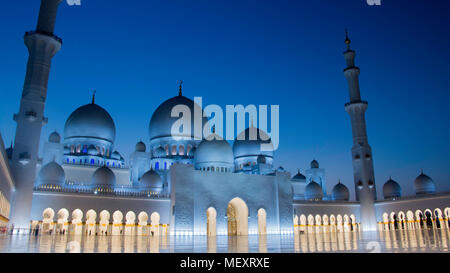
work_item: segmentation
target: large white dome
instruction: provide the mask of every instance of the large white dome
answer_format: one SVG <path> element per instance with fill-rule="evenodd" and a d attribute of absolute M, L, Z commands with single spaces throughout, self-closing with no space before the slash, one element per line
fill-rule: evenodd
<path fill-rule="evenodd" d="M 94 103 L 92 103 L 80 107 L 77 109 L 70 115 L 65 124 L 64 135 L 64 139 L 67 140 L 74 138 L 94 138 L 114 143 L 115 137 L 115 125 L 113 120 L 106 110 Z"/>
<path fill-rule="evenodd" d="M 211 134 L 205 139 L 200 143 L 195 152 L 194 159 L 196 168 L 209 167 L 226 167 L 227 169 L 232 167 L 234 163 L 233 151 L 228 142 L 224 140 L 219 136 L 215 134 Z"/>
<path fill-rule="evenodd" d="M 202 109 L 190 99 L 181 95 L 180 95 L 165 101 L 156 109 L 151 118 L 149 126 L 149 130 L 150 140 L 152 140 L 164 137 L 172 137 L 172 132 L 171 132 L 173 124 L 180 118 L 178 117 L 171 117 L 171 113 L 173 108 L 178 105 L 186 105 L 190 109 L 191 113 L 191 135 L 177 135 L 177 136 L 194 138 L 194 112 L 194 108 L 201 112 L 203 117 L 203 115 Z M 206 125 L 207 120 L 204 116 L 202 125 Z M 199 140 L 203 137 L 200 135 L 195 138 Z"/>
<path fill-rule="evenodd" d="M 267 157 L 272 158 L 273 156 L 273 151 L 261 151 L 261 144 L 267 144 L 272 145 L 270 139 L 268 139 L 268 135 L 263 131 L 255 127 L 251 126 L 239 134 L 233 144 L 233 148 L 234 158 L 236 159 L 240 157 L 257 157 L 260 155 L 264 155 L 267 159 Z M 256 136 L 256 139 L 252 140 L 251 141 L 250 137 Z M 245 140 L 238 140 L 243 139 Z"/>

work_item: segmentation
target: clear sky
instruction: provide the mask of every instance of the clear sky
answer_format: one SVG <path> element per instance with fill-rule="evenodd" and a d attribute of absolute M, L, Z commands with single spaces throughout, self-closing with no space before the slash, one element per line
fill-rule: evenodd
<path fill-rule="evenodd" d="M 148 144 L 148 125 L 152 113 L 161 102 L 177 94 L 177 80 L 184 79 L 183 93 L 188 97 L 203 96 L 203 104 L 257 104 L 280 104 L 280 146 L 276 154 L 276 166 L 281 165 L 293 173 L 299 168 L 304 172 L 312 159 L 317 159 L 326 172 L 329 192 L 339 178 L 349 187 L 354 199 L 354 191 L 350 148 L 352 144 L 350 121 L 343 105 L 350 99 L 344 74 L 344 28 L 349 29 L 352 46 L 357 52 L 357 64 L 361 69 L 361 92 L 363 99 L 368 101 L 367 122 L 369 141 L 373 150 L 378 197 L 382 195 L 382 184 L 391 176 L 402 185 L 404 195 L 413 194 L 413 181 L 422 169 L 436 181 L 438 191 L 450 190 L 450 49 L 450 2 L 445 0 L 382 0 L 381 7 L 368 6 L 365 0 L 316 0 L 312 1 L 216 0 L 107 1 L 81 0 L 82 6 L 69 6 L 63 1 L 59 11 L 55 33 L 64 39 L 62 49 L 53 59 L 45 113 L 50 122 L 43 128 L 42 141 L 55 129 L 62 134 L 66 117 L 78 107 L 90 102 L 93 88 L 97 90 L 96 102 L 109 111 L 116 124 L 116 147 L 127 159 L 136 142 L 142 139 Z M 0 130 L 8 147 L 14 135 L 15 125 L 11 116 L 18 111 L 28 54 L 23 42 L 23 32 L 35 29 L 40 0 L 3 2 L 0 12 L 0 27 L 2 35 L 0 46 L 0 109 Z"/>

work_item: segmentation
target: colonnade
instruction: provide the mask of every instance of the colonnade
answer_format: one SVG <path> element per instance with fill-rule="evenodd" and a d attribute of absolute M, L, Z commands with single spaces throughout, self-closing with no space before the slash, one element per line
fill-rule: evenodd
<path fill-rule="evenodd" d="M 399 230 L 432 229 L 450 229 L 450 207 L 444 208 L 444 214 L 440 208 L 435 208 L 433 212 L 431 209 L 411 211 L 413 210 L 408 210 L 406 213 L 402 211 L 396 212 L 387 212 L 383 213 L 381 222 L 378 222 L 378 229 L 386 231 L 391 230 Z"/>
<path fill-rule="evenodd" d="M 52 208 L 46 208 L 43 212 L 43 217 L 42 221 L 32 221 L 31 226 L 32 233 L 40 233 L 51 234 L 53 233 L 65 235 L 67 234 L 78 235 L 84 234 L 90 236 L 122 235 L 131 236 L 135 235 L 142 236 L 153 236 L 168 235 L 169 231 L 169 224 L 160 224 L 160 216 L 158 212 L 153 212 L 150 216 L 150 223 L 148 222 L 149 218 L 148 214 L 142 210 L 138 215 L 136 224 L 136 214 L 132 211 L 128 211 L 125 215 L 125 221 L 123 221 L 123 213 L 118 210 L 114 211 L 112 217 L 112 223 L 110 220 L 110 212 L 102 209 L 97 220 L 97 212 L 92 209 L 88 210 L 83 221 L 83 211 L 76 209 L 71 212 L 71 221 L 69 221 L 69 211 L 64 208 L 60 209 L 56 216 L 56 221 L 54 221 L 55 213 Z"/>
<path fill-rule="evenodd" d="M 341 214 L 336 215 L 316 215 L 314 216 L 311 214 L 307 216 L 303 214 L 298 217 L 298 215 L 295 215 L 293 220 L 294 224 L 294 234 L 303 233 L 317 233 L 340 232 L 352 232 L 360 230 L 360 223 L 357 223 L 355 215 L 351 214 L 350 216 L 346 214 L 342 216 Z"/>

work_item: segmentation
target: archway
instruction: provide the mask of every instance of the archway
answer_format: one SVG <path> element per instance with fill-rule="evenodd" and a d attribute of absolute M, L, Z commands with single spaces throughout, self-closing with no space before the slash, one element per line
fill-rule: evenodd
<path fill-rule="evenodd" d="M 79 209 L 75 209 L 72 213 L 72 226 L 73 234 L 76 235 L 81 235 L 82 233 L 82 227 L 83 223 L 82 222 L 83 212 Z"/>
<path fill-rule="evenodd" d="M 123 225 L 122 221 L 123 219 L 123 215 L 121 211 L 118 210 L 113 213 L 113 222 L 112 235 L 122 235 L 123 230 L 122 229 Z"/>
<path fill-rule="evenodd" d="M 385 231 L 388 231 L 389 229 L 389 217 L 388 213 L 384 213 L 382 216 L 383 220 L 384 228 Z"/>
<path fill-rule="evenodd" d="M 108 233 L 109 223 L 110 217 L 110 213 L 106 210 L 102 210 L 100 213 L 100 219 L 99 234 L 102 235 L 107 235 Z"/>
<path fill-rule="evenodd" d="M 211 207 L 209 207 L 206 212 L 207 218 L 207 236 L 216 236 L 217 232 L 216 231 L 216 219 L 217 213 L 215 208 Z"/>
<path fill-rule="evenodd" d="M 417 229 L 422 229 L 423 227 L 423 214 L 421 210 L 416 210 L 415 214 L 417 226 L 416 225 Z"/>
<path fill-rule="evenodd" d="M 329 220 L 330 218 L 330 231 L 332 232 L 336 232 L 336 219 L 335 215 L 331 214 L 333 215 L 330 215 Z"/>
<path fill-rule="evenodd" d="M 320 215 L 316 215 L 315 218 L 315 233 L 321 233 L 322 221 L 322 219 Z"/>
<path fill-rule="evenodd" d="M 433 228 L 433 225 L 432 214 L 431 210 L 427 209 L 428 210 L 425 210 L 426 223 L 426 227 L 429 228 Z"/>
<path fill-rule="evenodd" d="M 337 226 L 337 230 L 338 232 L 342 232 L 343 231 L 342 224 L 342 219 L 343 221 L 342 215 L 338 214 L 336 218 Z"/>
<path fill-rule="evenodd" d="M 43 212 L 43 232 L 46 233 L 51 233 L 53 230 L 53 221 L 55 213 L 53 209 L 51 208 L 46 208 Z"/>
<path fill-rule="evenodd" d="M 351 231 L 357 231 L 357 229 L 356 216 L 353 214 L 351 214 L 350 217 Z"/>
<path fill-rule="evenodd" d="M 441 209 L 437 208 L 436 208 L 434 212 L 435 218 L 436 228 L 440 229 L 443 225 L 442 224 L 444 223 L 442 218 L 442 213 Z"/>
<path fill-rule="evenodd" d="M 95 211 L 91 209 L 87 211 L 86 216 L 86 227 L 85 231 L 86 235 L 95 235 L 96 233 L 96 219 L 97 215 Z"/>
<path fill-rule="evenodd" d="M 264 235 L 267 234 L 266 225 L 266 218 L 267 214 L 265 210 L 266 209 L 260 208 L 258 211 L 258 232 L 260 235 Z"/>
<path fill-rule="evenodd" d="M 136 214 L 132 211 L 128 211 L 125 216 L 126 221 L 125 226 L 125 235 L 129 236 L 134 235 L 135 235 L 135 224 Z"/>
<path fill-rule="evenodd" d="M 400 230 L 406 229 L 405 224 L 404 226 L 405 222 L 405 213 L 402 211 L 401 210 L 398 214 L 399 229 L 402 229 Z"/>
<path fill-rule="evenodd" d="M 411 230 L 415 230 L 414 223 L 414 213 L 410 210 L 409 209 L 406 213 L 407 225 L 407 229 Z"/>
<path fill-rule="evenodd" d="M 300 233 L 305 233 L 306 231 L 307 219 L 305 215 L 303 213 L 300 217 Z"/>
<path fill-rule="evenodd" d="M 147 228 L 148 215 L 146 212 L 142 211 L 138 214 L 138 228 L 137 235 L 148 235 Z"/>
<path fill-rule="evenodd" d="M 233 198 L 229 203 L 227 208 L 228 228 L 228 235 L 232 236 L 235 235 L 248 235 L 248 208 L 246 204 L 242 199 L 238 198 Z"/>
<path fill-rule="evenodd" d="M 67 209 L 63 208 L 59 210 L 57 214 L 57 229 L 56 229 L 59 234 L 65 235 L 67 231 L 68 222 L 69 212 Z"/>
<path fill-rule="evenodd" d="M 160 218 L 160 216 L 158 212 L 153 212 L 150 217 L 151 221 L 150 230 L 150 234 L 152 237 L 155 236 L 159 236 L 160 232 L 159 234 Z"/>
<path fill-rule="evenodd" d="M 447 229 L 450 229 L 450 207 L 446 207 L 444 210 L 444 212 L 446 220 L 446 225 Z"/>

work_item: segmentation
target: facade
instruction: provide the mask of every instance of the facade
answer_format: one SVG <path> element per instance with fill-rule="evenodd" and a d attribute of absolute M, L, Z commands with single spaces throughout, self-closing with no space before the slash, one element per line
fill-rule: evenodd
<path fill-rule="evenodd" d="M 14 116 L 18 124 L 14 146 L 5 150 L 2 140 L 0 161 L 1 221 L 25 228 L 41 225 L 44 232 L 53 231 L 63 233 L 109 235 L 147 235 L 163 234 L 186 235 L 207 235 L 290 234 L 294 232 L 363 231 L 391 228 L 391 221 L 402 227 L 413 220 L 416 228 L 433 227 L 448 228 L 450 193 L 436 193 L 434 181 L 422 172 L 414 182 L 416 196 L 402 197 L 400 185 L 391 179 L 383 185 L 384 200 L 376 200 L 376 191 L 372 152 L 368 141 L 364 114 L 369 104 L 361 99 L 358 76 L 360 71 L 355 65 L 355 51 L 350 48 L 350 39 L 346 37 L 347 50 L 343 54 L 348 65 L 343 72 L 349 83 L 350 102 L 345 105 L 345 110 L 349 113 L 353 132 L 353 146 L 351 150 L 356 196 L 352 198 L 347 187 L 338 181 L 330 194 L 326 190 L 326 172 L 315 159 L 304 175 L 299 172 L 293 176 L 281 167 L 275 168 L 274 152 L 261 151 L 261 144 L 270 144 L 271 140 L 265 132 L 252 125 L 238 135 L 232 145 L 215 134 L 214 128 L 209 136 L 197 135 L 193 127 L 190 134 L 181 133 L 176 140 L 170 129 L 177 118 L 171 117 L 171 109 L 177 105 L 183 105 L 191 110 L 192 115 L 203 112 L 200 107 L 182 94 L 181 83 L 178 95 L 167 100 L 156 109 L 150 119 L 148 147 L 142 140 L 138 142 L 128 161 L 115 149 L 116 126 L 108 110 L 96 103 L 94 94 L 91 102 L 74 110 L 66 120 L 63 135 L 53 132 L 45 143 L 41 158 L 37 157 L 41 128 L 46 120 L 43 115 L 51 58 L 60 48 L 62 40 L 52 34 L 59 0 L 42 0 L 37 30 L 26 34 L 25 38 L 30 54 L 19 114 Z"/>

